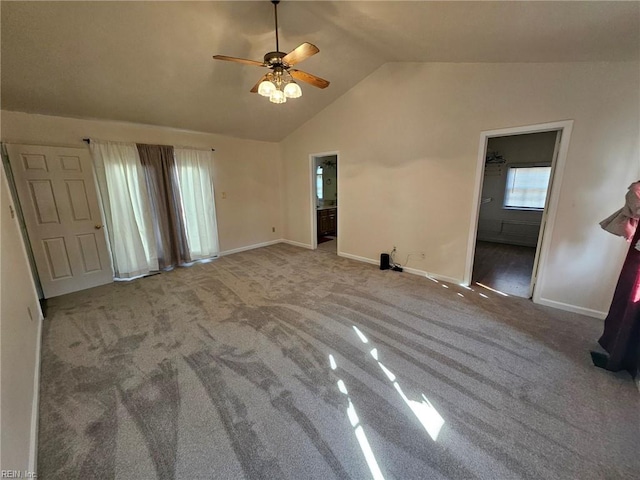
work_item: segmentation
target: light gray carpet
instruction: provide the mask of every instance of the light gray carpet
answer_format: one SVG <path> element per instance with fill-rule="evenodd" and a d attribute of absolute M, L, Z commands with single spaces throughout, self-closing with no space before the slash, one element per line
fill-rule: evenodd
<path fill-rule="evenodd" d="M 614 374 L 591 367 L 589 352 L 601 332 L 601 321 L 538 306 L 525 299 L 501 297 L 479 288 L 470 290 L 341 258 L 333 254 L 280 244 L 127 283 L 118 283 L 51 299 L 43 336 L 38 479 L 367 479 L 637 479 L 640 471 L 640 396 L 628 374 Z"/>

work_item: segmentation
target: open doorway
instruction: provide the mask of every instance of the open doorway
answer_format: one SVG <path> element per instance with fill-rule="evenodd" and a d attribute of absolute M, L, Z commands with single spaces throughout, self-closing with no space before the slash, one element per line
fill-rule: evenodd
<path fill-rule="evenodd" d="M 560 179 L 558 173 L 559 162 L 563 164 L 568 146 L 568 137 L 572 122 L 559 122 L 552 124 L 485 132 L 481 136 L 481 155 L 478 172 L 478 197 L 476 221 L 473 230 L 467 283 L 479 284 L 506 294 L 528 298 L 534 296 L 536 281 L 539 276 L 539 263 L 549 244 L 544 239 L 551 226 L 548 220 L 555 207 Z"/>
<path fill-rule="evenodd" d="M 312 240 L 313 248 L 330 253 L 337 254 L 338 234 L 338 156 L 337 152 L 312 155 L 310 159 L 311 166 L 312 216 Z"/>

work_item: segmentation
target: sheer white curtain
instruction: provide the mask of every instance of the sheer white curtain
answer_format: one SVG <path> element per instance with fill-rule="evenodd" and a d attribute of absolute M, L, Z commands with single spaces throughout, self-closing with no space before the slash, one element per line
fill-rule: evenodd
<path fill-rule="evenodd" d="M 106 221 L 114 267 L 114 277 L 123 279 L 136 277 L 159 269 L 146 183 L 136 144 L 96 141 L 92 139 L 90 146 Z"/>
<path fill-rule="evenodd" d="M 217 256 L 219 251 L 218 235 L 215 208 L 213 181 L 213 156 L 211 151 L 180 148 L 174 149 L 179 186 L 190 256 L 192 260 L 202 259 Z"/>

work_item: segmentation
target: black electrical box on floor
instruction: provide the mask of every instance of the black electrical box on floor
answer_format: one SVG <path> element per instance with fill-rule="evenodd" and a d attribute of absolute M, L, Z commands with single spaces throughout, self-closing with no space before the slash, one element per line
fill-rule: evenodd
<path fill-rule="evenodd" d="M 386 270 L 390 268 L 390 258 L 389 254 L 383 253 L 380 256 L 380 270 Z"/>

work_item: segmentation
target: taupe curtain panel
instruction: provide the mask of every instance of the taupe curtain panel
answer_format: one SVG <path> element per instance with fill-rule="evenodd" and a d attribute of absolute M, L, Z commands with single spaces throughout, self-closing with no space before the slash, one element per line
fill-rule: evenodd
<path fill-rule="evenodd" d="M 191 262 L 181 207 L 181 202 L 175 164 L 173 146 L 159 145 L 136 144 L 143 168 L 150 199 L 156 241 L 159 269 L 165 269 Z"/>

